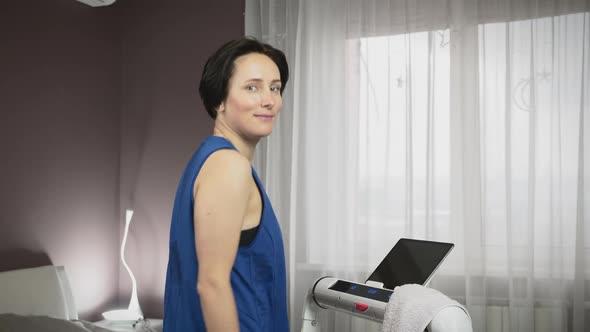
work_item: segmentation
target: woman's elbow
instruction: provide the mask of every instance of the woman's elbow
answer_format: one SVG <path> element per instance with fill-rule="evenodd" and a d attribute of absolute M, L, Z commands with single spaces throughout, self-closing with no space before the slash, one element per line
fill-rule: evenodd
<path fill-rule="evenodd" d="M 229 281 L 225 278 L 221 278 L 213 276 L 202 276 L 200 275 L 197 282 L 197 291 L 200 296 L 216 295 L 223 292 L 231 289 L 231 285 Z"/>

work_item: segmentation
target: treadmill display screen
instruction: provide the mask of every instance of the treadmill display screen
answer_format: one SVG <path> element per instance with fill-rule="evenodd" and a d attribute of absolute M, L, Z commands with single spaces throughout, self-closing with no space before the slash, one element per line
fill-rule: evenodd
<path fill-rule="evenodd" d="M 369 276 L 368 280 L 380 282 L 384 284 L 384 288 L 391 289 L 406 284 L 417 284 L 424 285 L 430 278 L 454 246 L 452 243 L 448 243 L 407 239 L 401 238 L 387 255 L 372 274 Z"/>
<path fill-rule="evenodd" d="M 383 302 L 387 303 L 393 292 L 391 291 L 379 288 L 374 288 L 366 285 L 353 283 L 341 280 L 339 280 L 334 284 L 329 289 L 345 293 L 359 296 Z"/>

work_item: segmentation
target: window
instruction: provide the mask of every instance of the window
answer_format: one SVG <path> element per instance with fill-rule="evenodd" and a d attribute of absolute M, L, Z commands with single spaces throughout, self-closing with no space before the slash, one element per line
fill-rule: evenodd
<path fill-rule="evenodd" d="M 450 179 L 449 91 L 450 60 L 449 30 L 442 30 L 390 36 L 363 38 L 360 42 L 360 63 L 359 172 L 362 210 L 370 212 L 360 221 L 374 228 L 376 233 L 407 234 L 408 226 L 412 237 L 448 240 L 450 229 L 449 213 Z"/>
<path fill-rule="evenodd" d="M 480 143 L 482 214 L 480 241 L 486 253 L 486 270 L 490 275 L 505 276 L 510 262 L 514 272 L 532 267 L 536 277 L 573 277 L 574 270 L 578 169 L 578 132 L 581 101 L 588 98 L 587 91 L 581 91 L 583 76 L 584 14 L 576 14 L 503 23 L 482 24 L 478 26 L 479 60 L 479 109 L 474 109 L 480 120 Z M 451 34 L 448 30 L 362 38 L 351 45 L 359 50 L 352 56 L 358 56 L 360 82 L 351 93 L 359 94 L 360 113 L 358 125 L 360 210 L 359 225 L 368 229 L 376 243 L 393 233 L 445 241 L 451 239 L 450 203 L 451 188 L 450 167 L 450 92 Z M 590 227 L 586 227 L 586 238 L 590 239 Z M 377 253 L 389 249 L 378 247 Z M 590 258 L 586 264 L 590 269 Z"/>

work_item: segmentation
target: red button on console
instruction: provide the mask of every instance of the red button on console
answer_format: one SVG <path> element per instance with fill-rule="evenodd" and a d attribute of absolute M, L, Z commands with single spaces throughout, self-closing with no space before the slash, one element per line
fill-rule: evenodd
<path fill-rule="evenodd" d="M 359 311 L 365 311 L 370 307 L 366 304 L 362 303 L 356 303 L 355 301 L 355 309 Z"/>

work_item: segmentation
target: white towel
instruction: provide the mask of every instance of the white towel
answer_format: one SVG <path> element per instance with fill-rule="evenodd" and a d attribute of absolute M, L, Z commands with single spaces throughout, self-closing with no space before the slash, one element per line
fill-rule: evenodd
<path fill-rule="evenodd" d="M 427 327 L 437 313 L 444 308 L 451 306 L 457 306 L 467 312 L 463 306 L 456 301 L 451 299 L 437 290 L 432 289 L 416 284 L 406 284 L 406 285 L 395 287 L 394 291 L 386 307 L 383 324 L 382 332 L 423 332 Z"/>

